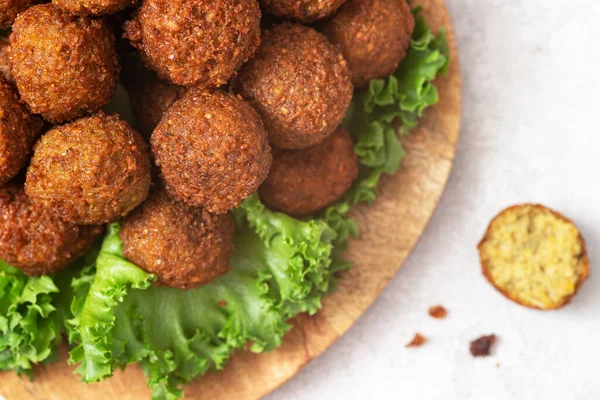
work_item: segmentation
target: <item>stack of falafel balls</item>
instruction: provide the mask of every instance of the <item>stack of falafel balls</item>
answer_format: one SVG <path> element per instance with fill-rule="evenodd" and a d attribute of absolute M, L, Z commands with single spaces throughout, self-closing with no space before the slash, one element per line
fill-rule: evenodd
<path fill-rule="evenodd" d="M 358 176 L 358 164 L 351 137 L 341 126 L 355 89 L 365 87 L 371 79 L 389 77 L 407 53 L 415 21 L 405 0 L 56 0 L 15 0 L 0 4 L 0 29 L 10 29 L 10 37 L 0 38 L 0 259 L 32 276 L 56 273 L 88 252 L 106 224 L 120 219 L 124 254 L 130 261 L 156 276 L 160 285 L 186 289 L 206 284 L 228 271 L 233 245 L 234 223 L 229 213 L 255 191 L 270 209 L 298 217 L 315 215 L 341 198 Z M 119 80 L 128 91 L 139 131 L 117 116 L 102 110 L 114 98 Z"/>

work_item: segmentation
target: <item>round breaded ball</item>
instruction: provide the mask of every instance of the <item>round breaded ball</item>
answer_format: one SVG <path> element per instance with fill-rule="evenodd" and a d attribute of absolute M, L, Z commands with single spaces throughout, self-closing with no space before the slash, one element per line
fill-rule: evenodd
<path fill-rule="evenodd" d="M 99 224 L 111 222 L 122 216 L 126 215 L 146 199 L 151 183 L 151 174 L 149 152 L 142 136 L 116 115 L 110 116 L 103 113 L 99 113 L 55 128 L 44 135 L 36 145 L 31 163 L 27 172 L 26 185 L 26 192 L 36 203 L 47 208 L 66 221 L 81 224 Z"/>
<path fill-rule="evenodd" d="M 113 14 L 123 10 L 128 7 L 136 4 L 139 0 L 52 0 L 52 3 L 73 14 L 84 16 L 101 16 Z"/>
<path fill-rule="evenodd" d="M 302 149 L 318 144 L 334 132 L 344 118 L 353 94 L 353 88 L 348 67 L 341 53 L 321 34 L 312 28 L 290 23 L 283 23 L 268 30 L 264 33 L 261 44 L 254 59 L 244 66 L 233 83 L 234 90 L 238 92 L 258 111 L 266 126 L 271 144 L 276 147 L 288 149 Z"/>
<path fill-rule="evenodd" d="M 0 37 L 0 77 L 3 77 L 8 83 L 14 84 L 14 80 L 11 69 L 8 51 L 10 44 L 8 37 Z"/>
<path fill-rule="evenodd" d="M 151 140 L 152 148 L 156 163 L 160 167 L 168 193 L 192 206 L 201 206 L 214 213 L 225 213 L 238 205 L 246 198 L 255 192 L 267 176 L 272 160 L 271 151 L 263 125 L 257 113 L 243 100 L 231 94 L 220 91 L 212 92 L 194 88 L 169 109 L 155 130 Z"/>
<path fill-rule="evenodd" d="M 275 149 L 273 153 L 273 163 L 269 174 L 259 191 L 261 199 L 270 209 L 283 212 L 296 217 L 310 216 L 341 199 L 358 175 L 358 160 L 353 148 L 353 141 L 347 132 L 340 128 L 321 144 L 304 150 L 287 150 Z"/>
<path fill-rule="evenodd" d="M 279 18 L 286 19 L 292 19 L 305 24 L 309 24 L 317 20 L 333 15 L 346 0 L 260 0 L 265 11 Z"/>
<path fill-rule="evenodd" d="M 22 185 L 11 183 L 0 188 L 0 259 L 12 266 L 18 268 L 24 273 L 31 276 L 45 275 L 54 273 L 66 267 L 89 251 L 94 241 L 102 231 L 102 226 L 81 226 L 63 221 L 46 209 L 31 202 L 25 193 Z"/>
<path fill-rule="evenodd" d="M 0 186 L 8 181 L 18 174 L 21 169 L 25 166 L 32 152 L 34 145 L 42 130 L 43 122 L 41 118 L 30 114 L 24 104 L 20 102 L 17 92 L 11 85 L 2 78 L 0 78 Z"/>
<path fill-rule="evenodd" d="M 175 102 L 183 97 L 187 91 L 186 87 L 179 86 L 163 80 L 161 80 L 152 73 L 144 79 L 139 80 L 129 87 L 129 91 L 131 103 L 134 112 L 141 132 L 145 138 L 149 139 L 165 113 L 172 107 Z"/>
<path fill-rule="evenodd" d="M 156 275 L 160 285 L 184 289 L 189 289 L 209 283 L 229 270 L 229 261 L 233 252 L 234 221 L 230 214 L 213 214 L 202 208 L 190 207 L 169 197 L 163 190 L 152 194 L 145 203 L 122 221 L 120 234 L 123 244 L 124 254 L 126 258 L 146 271 Z"/>
<path fill-rule="evenodd" d="M 42 4 L 30 8 L 17 16 L 10 39 L 11 44 L 10 55 L 12 70 L 20 95 L 34 113 L 40 114 L 49 122 L 58 123 L 74 119 L 96 111 L 110 102 L 115 93 L 120 68 L 118 63 L 113 34 L 107 25 L 101 20 L 75 16 L 51 4 Z"/>
<path fill-rule="evenodd" d="M 205 88 L 217 87 L 225 84 L 248 58 L 253 55 L 260 42 L 260 23 L 261 15 L 258 2 L 254 0 L 144 0 L 135 18 L 125 24 L 125 36 L 131 41 L 132 45 L 140 50 L 147 64 L 158 73 L 159 77 L 169 80 L 178 85 L 197 86 Z"/>
<path fill-rule="evenodd" d="M 9 28 L 13 24 L 15 19 L 18 14 L 24 11 L 28 8 L 34 5 L 42 2 L 44 0 L 4 0 L 0 2 L 0 29 L 4 29 Z"/>
<path fill-rule="evenodd" d="M 555 309 L 563 306 L 569 302 L 589 275 L 589 261 L 584 240 L 573 223 L 558 213 L 540 205 L 525 204 L 511 207 L 501 212 L 490 224 L 485 235 L 478 248 L 483 272 L 489 282 L 505 296 L 521 305 L 532 308 L 543 309 Z"/>
<path fill-rule="evenodd" d="M 386 78 L 392 74 L 406 55 L 409 48 L 413 31 L 416 23 L 406 0 L 350 0 L 342 6 L 336 16 L 326 23 L 323 30 L 331 42 L 340 48 L 350 67 L 353 84 L 360 88 L 366 87 L 372 79 L 381 78 Z"/>

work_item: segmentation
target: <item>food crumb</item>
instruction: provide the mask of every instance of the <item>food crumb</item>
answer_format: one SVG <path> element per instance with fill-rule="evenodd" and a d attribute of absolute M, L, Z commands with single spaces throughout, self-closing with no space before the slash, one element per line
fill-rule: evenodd
<path fill-rule="evenodd" d="M 434 318 L 438 319 L 442 319 L 446 317 L 447 315 L 447 311 L 444 307 L 440 305 L 436 305 L 429 308 L 429 315 Z"/>
<path fill-rule="evenodd" d="M 496 336 L 493 334 L 487 336 L 483 336 L 475 340 L 470 343 L 470 350 L 471 354 L 475 357 L 486 356 L 490 355 L 492 346 L 496 341 Z"/>
<path fill-rule="evenodd" d="M 496 368 L 500 368 L 500 363 L 496 363 Z"/>
<path fill-rule="evenodd" d="M 227 302 L 225 300 L 221 300 L 219 301 L 218 301 L 217 305 L 222 308 L 222 307 L 226 307 L 227 306 Z"/>
<path fill-rule="evenodd" d="M 419 347 L 423 345 L 427 340 L 424 336 L 417 332 L 411 342 L 406 345 L 405 347 Z"/>

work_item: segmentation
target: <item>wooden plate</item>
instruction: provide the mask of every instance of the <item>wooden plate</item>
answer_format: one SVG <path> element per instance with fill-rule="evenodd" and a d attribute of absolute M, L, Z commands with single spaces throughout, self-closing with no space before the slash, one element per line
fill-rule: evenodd
<path fill-rule="evenodd" d="M 291 378 L 348 330 L 370 305 L 399 269 L 425 228 L 436 207 L 444 188 L 451 169 L 459 133 L 461 110 L 461 79 L 456 44 L 450 19 L 443 0 L 419 0 L 412 3 L 425 6 L 425 16 L 429 26 L 436 30 L 440 27 L 446 27 L 452 60 L 447 76 L 441 77 L 437 83 L 440 94 L 440 103 L 428 110 L 418 129 L 405 141 L 407 155 L 400 173 L 384 180 L 377 201 L 371 206 L 359 207 L 354 214 L 361 230 L 360 238 L 353 241 L 346 257 L 356 265 L 344 276 L 338 291 L 326 299 L 322 311 L 314 317 L 300 316 L 293 321 L 294 327 L 285 338 L 283 346 L 272 353 L 259 355 L 241 352 L 234 357 L 223 371 L 210 374 L 187 386 L 185 393 L 187 399 L 257 399 L 268 393 Z M 73 374 L 73 368 L 66 365 L 66 348 L 61 350 L 61 363 L 36 368 L 34 382 L 19 378 L 13 373 L 0 374 L 0 392 L 7 400 L 76 399 L 96 400 L 113 399 L 150 400 L 150 392 L 145 385 L 145 378 L 137 366 L 132 366 L 103 383 L 88 385 L 80 382 Z"/>

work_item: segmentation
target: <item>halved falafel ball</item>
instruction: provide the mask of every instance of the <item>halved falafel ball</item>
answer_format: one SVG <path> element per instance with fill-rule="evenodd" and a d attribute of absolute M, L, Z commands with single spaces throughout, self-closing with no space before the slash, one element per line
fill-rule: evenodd
<path fill-rule="evenodd" d="M 49 122 L 58 123 L 70 120 L 98 110 L 110 102 L 115 92 L 120 69 L 115 48 L 114 37 L 109 27 L 101 20 L 75 16 L 51 4 L 42 4 L 30 8 L 17 16 L 10 39 L 11 44 L 10 55 L 13 75 L 22 98 L 30 107 L 32 112 L 40 114 Z"/>
<path fill-rule="evenodd" d="M 524 306 L 539 309 L 555 309 L 563 306 L 569 302 L 589 275 L 589 261 L 584 240 L 575 225 L 568 219 L 556 212 L 540 205 L 525 204 L 507 208 L 494 218 L 479 246 L 480 257 L 483 273 L 491 284 L 508 298 Z"/>
<path fill-rule="evenodd" d="M 351 187 L 358 174 L 358 160 L 353 148 L 353 142 L 349 134 L 344 129 L 340 128 L 322 143 L 316 146 L 302 150 L 288 150 L 274 149 L 273 156 L 273 162 L 269 175 L 258 191 L 262 200 L 271 210 L 281 211 L 293 216 L 300 217 L 311 215 L 341 199 L 346 191 Z"/>
<path fill-rule="evenodd" d="M 162 189 L 153 193 L 142 206 L 123 219 L 120 232 L 125 257 L 148 272 L 156 275 L 160 285 L 184 289 L 189 289 L 209 283 L 229 270 L 229 261 L 233 251 L 234 222 L 230 214 L 213 214 L 202 208 L 190 207 L 169 197 Z"/>
<path fill-rule="evenodd" d="M 4 0 L 0 2 L 0 29 L 10 28 L 18 14 L 24 11 L 28 8 L 34 5 L 42 2 L 44 0 Z"/>
<path fill-rule="evenodd" d="M 81 224 L 99 224 L 111 222 L 122 216 L 126 215 L 146 199 L 151 183 L 151 173 L 149 152 L 142 136 L 117 116 L 100 113 L 55 128 L 44 135 L 36 145 L 33 158 L 27 172 L 26 191 L 34 202 L 47 208 L 66 221 Z"/>
<path fill-rule="evenodd" d="M 36 276 L 54 273 L 64 268 L 74 261 L 88 252 L 97 236 L 103 231 L 101 226 L 81 226 L 63 221 L 48 210 L 30 201 L 21 184 L 10 183 L 0 189 L 0 259 L 12 266 L 21 269 L 23 273 L 32 276 Z"/>
<path fill-rule="evenodd" d="M 0 77 L 0 186 L 8 181 L 18 174 L 28 161 L 33 149 L 35 143 L 41 132 L 44 123 L 40 117 L 31 115 L 23 103 L 21 103 L 16 90 L 10 84 Z"/>
<path fill-rule="evenodd" d="M 415 24 L 414 18 L 406 0 L 350 0 L 342 6 L 336 16 L 326 23 L 323 29 L 329 40 L 340 48 L 350 67 L 353 84 L 358 88 L 366 87 L 372 79 L 385 78 L 392 74 L 407 54 Z"/>
<path fill-rule="evenodd" d="M 226 212 L 239 205 L 241 201 L 256 191 L 267 175 L 272 161 L 271 149 L 262 122 L 254 109 L 240 98 L 234 95 L 220 91 L 212 92 L 194 88 L 178 101 L 167 112 L 152 135 L 151 144 L 156 163 L 160 167 L 168 193 L 192 206 L 202 206 L 211 212 L 220 214 Z"/>
<path fill-rule="evenodd" d="M 225 84 L 248 58 L 253 55 L 260 42 L 260 23 L 261 15 L 258 2 L 254 0 L 144 0 L 135 18 L 125 24 L 125 36 L 131 41 L 132 45 L 140 50 L 145 61 L 161 78 L 169 80 L 178 85 L 197 86 L 204 88 L 218 87 Z"/>
<path fill-rule="evenodd" d="M 239 93 L 258 111 L 266 126 L 271 144 L 276 147 L 290 149 L 301 149 L 316 145 L 332 134 L 342 121 L 352 98 L 353 92 L 348 66 L 341 53 L 321 34 L 312 28 L 290 23 L 282 23 L 265 32 L 255 58 L 245 65 L 231 86 Z"/>
<path fill-rule="evenodd" d="M 0 77 L 4 77 L 8 83 L 14 84 L 14 78 L 13 78 L 9 59 L 8 48 L 10 44 L 8 37 L 0 37 Z"/>
<path fill-rule="evenodd" d="M 279 18 L 286 19 L 292 19 L 305 24 L 309 24 L 317 20 L 333 15 L 346 0 L 259 0 L 265 11 Z"/>
<path fill-rule="evenodd" d="M 113 14 L 123 10 L 129 6 L 135 5 L 139 0 L 52 0 L 52 3 L 73 14 L 84 16 L 101 16 Z"/>

